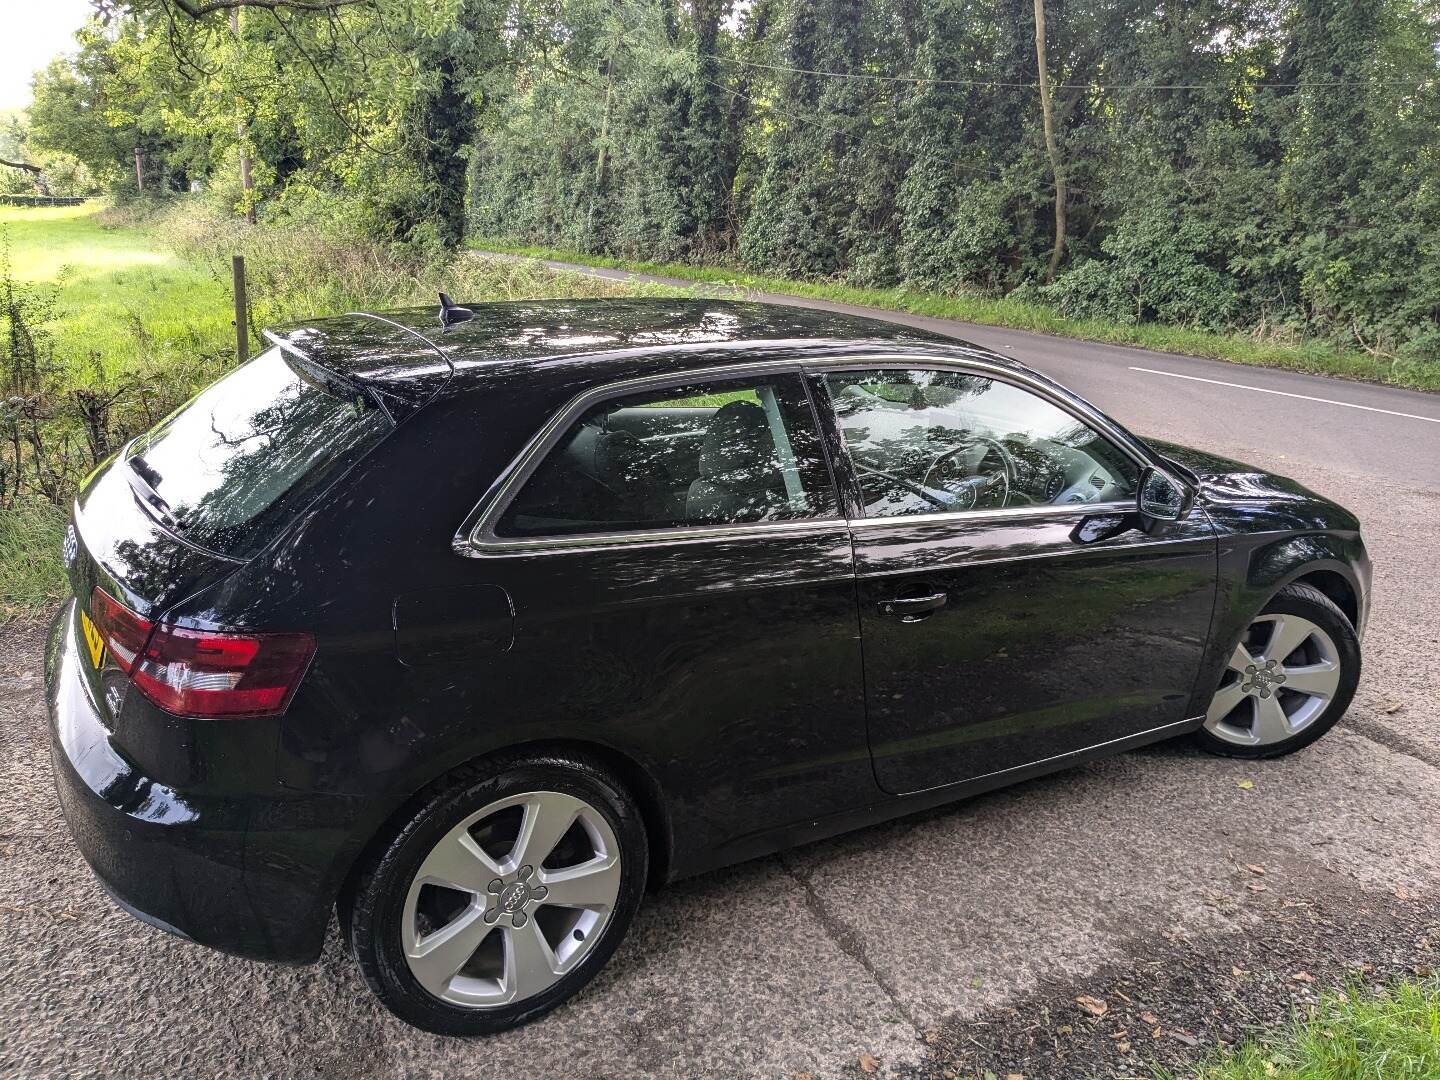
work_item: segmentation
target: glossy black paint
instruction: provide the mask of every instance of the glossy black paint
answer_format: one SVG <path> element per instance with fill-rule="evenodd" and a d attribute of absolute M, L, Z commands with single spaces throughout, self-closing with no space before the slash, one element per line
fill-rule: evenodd
<path fill-rule="evenodd" d="M 261 553 L 242 566 L 200 554 L 152 522 L 113 470 L 102 467 L 77 499 L 72 586 L 82 600 L 97 583 L 140 612 L 194 627 L 313 632 L 318 654 L 284 717 L 259 721 L 182 720 L 155 709 L 119 675 L 90 669 L 72 601 L 56 621 L 47 655 L 57 786 L 81 851 L 124 903 L 200 942 L 259 958 L 302 962 L 317 956 L 329 912 L 357 856 L 417 792 L 458 764 L 506 747 L 560 743 L 604 757 L 642 802 L 659 878 L 683 876 L 1181 732 L 1196 723 L 1238 631 L 1280 585 L 1307 575 L 1365 619 L 1370 568 L 1352 515 L 1289 481 L 1179 448 L 1128 442 L 1155 464 L 1189 470 L 1199 498 L 1185 521 L 1165 524 L 1128 511 L 1048 510 L 903 522 L 814 521 L 783 529 L 759 525 L 693 540 L 481 552 L 456 541 L 536 433 L 573 398 L 600 385 L 742 365 L 791 371 L 845 357 L 981 363 L 1031 379 L 1084 416 L 1085 404 L 1006 358 L 883 323 L 797 309 L 705 301 L 599 301 L 477 305 L 476 318 L 441 332 L 431 311 L 326 320 L 280 332 L 287 344 L 384 397 L 398 424 L 386 441 L 351 467 Z M 843 511 L 859 516 L 855 484 L 823 398 L 812 393 Z M 907 622 L 881 612 L 884 602 L 944 593 L 945 602 Z"/>
<path fill-rule="evenodd" d="M 1084 511 L 1066 514 L 1048 506 L 1020 516 L 859 526 L 854 530 L 871 742 L 879 784 L 889 793 L 903 794 L 970 779 L 1185 721 L 1210 624 L 1216 576 L 1215 529 L 1200 509 L 1179 523 L 1149 529 L 1131 528 L 1104 539 L 1078 544 L 1072 534 Z M 947 594 L 947 605 L 917 622 L 901 621 L 882 612 L 889 597 Z"/>

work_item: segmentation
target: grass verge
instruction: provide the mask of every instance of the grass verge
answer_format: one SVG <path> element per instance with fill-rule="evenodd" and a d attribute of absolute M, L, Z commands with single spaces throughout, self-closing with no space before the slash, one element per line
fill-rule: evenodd
<path fill-rule="evenodd" d="M 43 500 L 29 498 L 16 501 L 0 511 L 0 625 L 42 610 L 60 599 L 66 582 L 59 538 L 67 517 L 63 510 Z"/>
<path fill-rule="evenodd" d="M 1403 981 L 1385 990 L 1357 990 L 1325 994 L 1312 1017 L 1298 1020 L 1289 1028 L 1250 1042 L 1183 1075 L 1201 1080 L 1433 1080 L 1440 1075 L 1440 981 Z M 1157 1070 L 1154 1080 L 1179 1080 L 1177 1074 Z"/>
<path fill-rule="evenodd" d="M 1243 364 L 1312 373 L 1428 391 L 1440 391 L 1440 364 L 1382 358 L 1362 351 L 1341 349 L 1315 341 L 1284 341 L 1237 333 L 1224 334 L 1149 323 L 1134 325 L 1068 318 L 1047 305 L 1010 299 L 936 293 L 903 288 L 872 288 L 751 273 L 731 267 L 631 261 L 566 250 L 515 244 L 492 238 L 473 238 L 472 249 L 674 278 L 723 288 L 780 294 L 983 324 L 1229 361 Z"/>

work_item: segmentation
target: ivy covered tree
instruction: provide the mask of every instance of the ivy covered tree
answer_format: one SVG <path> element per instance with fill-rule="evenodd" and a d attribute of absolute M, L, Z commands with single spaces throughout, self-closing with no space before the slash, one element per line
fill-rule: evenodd
<path fill-rule="evenodd" d="M 40 75 L 30 119 L 32 147 L 71 154 L 116 191 L 134 187 L 137 145 L 146 186 L 167 190 L 199 178 L 243 212 L 302 212 L 312 205 L 387 239 L 456 246 L 469 234 L 652 260 L 689 259 L 862 283 L 1040 298 L 1075 316 L 1313 336 L 1399 358 L 1440 359 L 1440 10 L 1435 0 L 1037 0 L 433 0 L 100 0 L 77 54 Z"/>

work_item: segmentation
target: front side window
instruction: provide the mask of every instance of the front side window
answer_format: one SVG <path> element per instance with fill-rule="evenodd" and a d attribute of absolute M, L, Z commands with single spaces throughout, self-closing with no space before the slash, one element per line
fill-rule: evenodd
<path fill-rule="evenodd" d="M 984 376 L 947 371 L 878 369 L 827 375 L 826 382 L 860 485 L 866 518 L 1025 506 L 1107 502 L 1134 498 L 1140 470 L 1126 454 L 1082 421 L 1030 391 Z"/>
<path fill-rule="evenodd" d="M 500 537 L 533 537 L 642 531 L 706 525 L 837 517 L 837 505 L 808 399 L 798 376 L 782 375 L 654 390 L 605 401 L 585 412 L 550 451 L 501 516 L 494 532 Z"/>

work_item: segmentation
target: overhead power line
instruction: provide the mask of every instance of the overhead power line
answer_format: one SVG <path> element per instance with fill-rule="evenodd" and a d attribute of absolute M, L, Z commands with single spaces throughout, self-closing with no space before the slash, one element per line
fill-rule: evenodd
<path fill-rule="evenodd" d="M 782 109 L 772 103 L 760 103 L 750 94 L 720 84 L 708 79 L 701 79 L 708 85 L 734 98 L 740 98 L 753 105 L 761 105 L 777 115 L 812 127 L 830 134 L 854 138 L 855 132 L 825 124 L 808 117 Z M 998 169 L 970 164 L 946 157 L 938 157 L 935 159 L 960 170 L 993 179 L 1002 179 L 1005 173 Z M 916 149 L 876 139 L 873 135 L 866 135 L 867 141 L 897 154 L 911 156 L 916 155 Z M 1057 186 L 1052 182 L 1035 178 L 1033 182 L 1036 187 L 1055 190 Z M 1093 194 L 1083 188 L 1067 185 L 1072 193 Z"/>
<path fill-rule="evenodd" d="M 771 102 L 760 102 L 751 94 L 702 78 L 703 82 L 727 95 L 767 109 L 774 114 L 828 133 L 854 139 L 856 132 L 823 123 L 806 116 L 783 109 Z M 965 172 L 992 179 L 1003 179 L 1005 174 L 1001 169 L 970 164 L 946 156 L 936 156 L 935 160 Z M 869 143 L 903 156 L 916 156 L 917 149 L 877 139 L 873 134 L 867 133 L 864 137 Z M 1349 233 L 1379 227 L 1381 222 L 1352 224 L 1331 222 L 1325 224 L 1321 229 Z M 1099 192 L 1067 183 L 1069 193 L 1097 197 L 1101 197 Z M 1058 187 L 1052 182 L 1034 176 L 1030 181 L 1036 187 L 1054 192 Z M 1212 168 L 1198 169 L 1185 169 L 1188 174 L 1224 175 L 1225 170 Z"/>
<path fill-rule="evenodd" d="M 1018 89 L 1038 89 L 1040 83 L 988 80 L 931 78 L 922 76 L 900 75 L 865 72 L 842 72 L 762 63 L 717 56 L 724 63 L 751 68 L 821 77 L 916 84 Z M 1276 82 L 1263 81 L 1249 82 L 1248 87 L 1259 89 L 1350 89 L 1377 86 L 1395 86 L 1420 88 L 1428 79 L 1395 80 Z M 1128 83 L 1085 82 L 1052 84 L 1054 89 L 1129 90 L 1229 90 L 1229 84 L 1209 83 Z"/>

